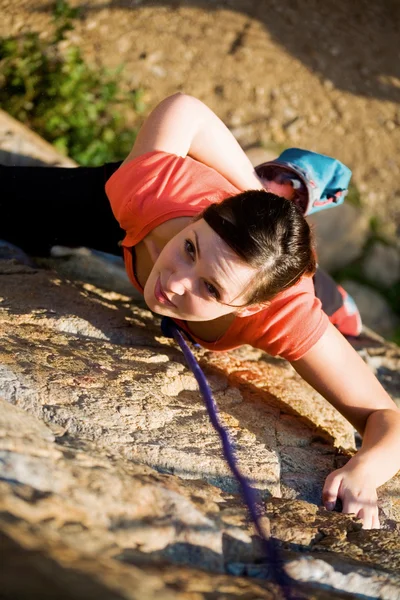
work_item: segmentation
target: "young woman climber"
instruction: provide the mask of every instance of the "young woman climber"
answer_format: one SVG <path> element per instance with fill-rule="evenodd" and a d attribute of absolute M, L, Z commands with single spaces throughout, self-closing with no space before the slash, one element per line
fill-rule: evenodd
<path fill-rule="evenodd" d="M 130 280 L 143 294 L 150 311 L 170 317 L 199 344 L 213 351 L 223 351 L 246 344 L 289 360 L 297 372 L 343 414 L 362 435 L 362 448 L 345 465 L 327 476 L 322 495 L 325 508 L 332 510 L 338 497 L 342 502 L 343 512 L 357 514 L 365 528 L 378 528 L 377 488 L 396 474 L 400 467 L 400 411 L 344 336 L 359 335 L 361 324 L 358 313 L 349 296 L 317 268 L 311 231 L 304 215 L 338 201 L 345 194 L 350 177 L 349 169 L 334 159 L 299 149 L 286 150 L 279 158 L 254 169 L 236 140 L 216 115 L 198 99 L 179 93 L 163 100 L 147 118 L 128 157 L 120 164 L 110 164 L 100 168 L 54 169 L 1 167 L 0 236 L 34 255 L 46 253 L 52 245 L 85 246 L 117 254 L 121 245 Z"/>

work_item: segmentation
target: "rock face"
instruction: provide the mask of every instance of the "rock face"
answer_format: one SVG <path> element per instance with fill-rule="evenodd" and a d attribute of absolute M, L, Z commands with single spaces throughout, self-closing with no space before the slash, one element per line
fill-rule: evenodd
<path fill-rule="evenodd" d="M 364 285 L 353 281 L 348 280 L 343 282 L 343 286 L 346 290 L 354 299 L 360 311 L 364 323 L 382 335 L 387 336 L 400 325 L 400 320 L 383 296 L 378 292 Z"/>
<path fill-rule="evenodd" d="M 367 238 L 369 229 L 368 217 L 361 209 L 350 204 L 345 203 L 340 206 L 309 216 L 308 220 L 313 224 L 316 236 L 318 259 L 320 266 L 329 272 L 339 269 L 349 264 L 354 260 L 361 256 L 365 242 Z"/>
<path fill-rule="evenodd" d="M 400 281 L 400 253 L 399 248 L 388 246 L 381 243 L 376 243 L 364 261 L 363 269 L 366 276 L 369 280 L 374 281 L 385 288 L 389 288 L 397 282 Z"/>
<path fill-rule="evenodd" d="M 273 599 L 278 594 L 234 480 L 223 459 L 220 442 L 209 421 L 195 381 L 172 341 L 162 336 L 158 320 L 127 297 L 84 282 L 72 282 L 52 269 L 17 264 L 16 258 L 0 261 L 0 329 L 1 333 L 0 418 L 1 533 L 7 562 L 0 578 L 6 598 L 50 597 L 71 598 L 193 599 L 240 597 Z M 355 518 L 323 510 L 320 497 L 324 477 L 353 452 L 353 433 L 347 423 L 283 361 L 246 347 L 224 355 L 196 351 L 209 379 L 223 419 L 235 443 L 241 468 L 265 499 L 273 535 L 279 540 L 299 598 L 346 598 L 369 592 L 371 598 L 399 598 L 400 540 L 400 478 L 395 478 L 381 490 L 383 531 L 363 531 Z M 371 339 L 364 349 L 378 372 L 377 357 L 385 364 L 385 346 Z M 400 357 L 392 354 L 390 366 L 393 370 Z"/>
<path fill-rule="evenodd" d="M 76 166 L 75 161 L 56 152 L 53 146 L 36 134 L 11 117 L 5 112 L 0 109 L 0 164 L 6 165 L 23 166 L 49 166 L 72 167 Z"/>

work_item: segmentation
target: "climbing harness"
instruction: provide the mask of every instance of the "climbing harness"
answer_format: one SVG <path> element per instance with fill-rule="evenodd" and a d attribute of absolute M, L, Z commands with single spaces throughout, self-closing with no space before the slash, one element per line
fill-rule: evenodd
<path fill-rule="evenodd" d="M 263 548 L 275 581 L 280 587 L 285 600 L 297 600 L 292 593 L 290 584 L 291 580 L 283 568 L 283 561 L 276 540 L 269 535 L 269 521 L 265 513 L 261 502 L 256 491 L 239 470 L 232 442 L 229 437 L 228 431 L 222 424 L 219 418 L 217 406 L 206 378 L 195 357 L 184 339 L 180 329 L 169 317 L 163 317 L 161 327 L 164 335 L 174 339 L 180 347 L 187 363 L 196 378 L 202 396 L 205 402 L 209 417 L 213 426 L 220 436 L 224 456 L 234 476 L 239 484 L 243 499 L 249 511 L 252 520 L 261 539 Z"/>

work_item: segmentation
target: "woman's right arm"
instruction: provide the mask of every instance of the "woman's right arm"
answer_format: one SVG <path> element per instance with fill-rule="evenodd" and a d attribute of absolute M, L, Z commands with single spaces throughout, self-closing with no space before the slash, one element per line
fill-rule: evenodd
<path fill-rule="evenodd" d="M 263 189 L 262 184 L 249 160 L 233 135 L 215 113 L 199 100 L 189 95 L 178 93 L 164 99 L 149 115 L 140 130 L 131 152 L 125 160 L 124 164 L 147 152 L 158 150 L 184 157 L 189 156 L 214 169 L 240 190 L 255 189 Z"/>
<path fill-rule="evenodd" d="M 354 513 L 362 519 L 366 528 L 379 527 L 376 489 L 395 475 L 400 468 L 400 410 L 390 398 L 370 369 L 343 336 L 333 325 L 329 324 L 328 328 L 318 342 L 299 360 L 292 362 L 293 366 L 300 375 L 332 404 L 357 430 L 363 437 L 362 447 L 345 465 L 328 476 L 323 491 L 323 502 L 328 509 L 333 509 L 337 498 L 341 499 L 344 513 Z"/>

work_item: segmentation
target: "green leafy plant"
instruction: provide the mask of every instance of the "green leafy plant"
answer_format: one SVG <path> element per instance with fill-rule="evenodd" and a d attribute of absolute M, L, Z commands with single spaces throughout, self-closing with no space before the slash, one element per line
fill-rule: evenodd
<path fill-rule="evenodd" d="M 12 116 L 24 123 L 54 145 L 62 153 L 69 156 L 82 165 L 95 166 L 125 158 L 134 142 L 136 131 L 128 127 L 126 115 L 130 112 L 142 113 L 144 109 L 141 90 L 123 91 L 119 84 L 121 68 L 114 71 L 92 67 L 85 62 L 78 47 L 71 46 L 63 50 L 61 42 L 65 39 L 65 33 L 73 28 L 73 19 L 78 16 L 77 9 L 71 8 L 65 0 L 58 0 L 53 7 L 54 31 L 50 39 L 44 40 L 36 33 L 27 33 L 20 36 L 0 39 L 0 106 Z"/>

